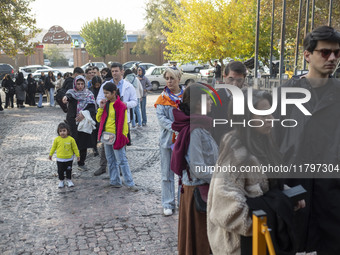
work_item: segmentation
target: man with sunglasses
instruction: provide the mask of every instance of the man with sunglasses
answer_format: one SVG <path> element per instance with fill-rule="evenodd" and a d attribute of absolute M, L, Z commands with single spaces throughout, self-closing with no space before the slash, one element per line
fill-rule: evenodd
<path fill-rule="evenodd" d="M 294 119 L 298 124 L 294 127 L 282 127 L 282 125 L 275 125 L 275 136 L 283 157 L 283 163 L 290 166 L 297 167 L 299 176 L 295 173 L 286 180 L 281 179 L 282 183 L 294 186 L 300 184 L 308 191 L 305 199 L 306 207 L 295 212 L 295 229 L 298 251 L 309 252 L 317 251 L 317 254 L 340 254 L 340 171 L 334 170 L 340 168 L 340 83 L 332 76 L 340 57 L 340 33 L 330 26 L 322 26 L 307 34 L 304 40 L 304 57 L 308 64 L 308 74 L 301 76 L 296 76 L 280 87 L 278 94 L 280 98 L 283 87 L 296 88 L 302 88 L 311 92 L 311 99 L 302 105 L 313 115 L 305 115 L 294 105 L 286 105 L 287 114 L 282 116 L 279 105 L 275 114 L 277 119 Z M 288 93 L 287 98 L 291 100 L 302 98 L 302 93 Z M 321 164 L 325 167 L 316 171 L 311 169 Z"/>

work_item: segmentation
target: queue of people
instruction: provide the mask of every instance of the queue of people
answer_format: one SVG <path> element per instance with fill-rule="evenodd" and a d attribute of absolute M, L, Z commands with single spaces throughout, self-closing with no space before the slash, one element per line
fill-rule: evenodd
<path fill-rule="evenodd" d="M 178 255 L 225 254 L 229 255 L 252 254 L 252 212 L 259 209 L 266 212 L 276 254 L 294 254 L 301 252 L 324 254 L 340 254 L 340 245 L 338 238 L 340 226 L 339 179 L 325 173 L 324 178 L 317 178 L 313 175 L 307 175 L 303 178 L 281 175 L 272 176 L 258 171 L 241 171 L 246 166 L 259 169 L 263 166 L 296 165 L 306 172 L 310 164 L 323 164 L 339 168 L 340 142 L 340 83 L 331 76 L 340 58 L 340 33 L 330 26 L 322 26 L 307 34 L 304 40 L 304 57 L 308 64 L 309 73 L 294 77 L 279 88 L 277 95 L 286 89 L 297 88 L 310 93 L 310 99 L 302 104 L 288 104 L 279 100 L 276 110 L 272 110 L 274 100 L 271 93 L 250 88 L 245 84 L 246 70 L 245 65 L 238 61 L 230 62 L 223 71 L 223 82 L 242 92 L 236 96 L 243 97 L 242 105 L 234 103 L 239 99 L 231 93 L 233 89 L 221 89 L 216 92 L 223 103 L 213 105 L 217 98 L 208 91 L 208 85 L 196 83 L 185 87 L 180 85 L 181 71 L 175 66 L 166 69 L 163 75 L 167 85 L 154 104 L 160 129 L 159 139 L 162 213 L 170 218 L 178 208 Z M 98 152 L 106 161 L 93 175 L 99 175 L 109 171 L 109 185 L 115 188 L 122 188 L 121 171 L 126 187 L 137 192 L 126 155 L 126 149 L 131 141 L 129 137 L 130 125 L 147 123 L 142 113 L 133 124 L 135 113 L 130 117 L 130 111 L 137 111 L 148 85 L 143 69 L 137 69 L 137 75 L 124 74 L 121 63 L 113 63 L 102 79 L 98 75 L 84 77 L 84 71 L 76 67 L 72 76 L 65 80 L 63 87 L 68 88 L 62 102 L 68 106 L 67 125 L 58 126 L 58 136 L 50 152 L 49 159 L 57 151 L 57 161 L 68 162 L 77 156 L 79 170 L 85 170 L 86 150 L 97 146 L 93 141 L 93 135 L 105 145 Z M 282 191 L 289 189 L 299 184 L 307 191 L 306 196 L 293 203 Z M 59 188 L 63 187 L 64 176 L 61 172 L 66 171 L 67 184 L 70 188 L 74 185 L 70 178 L 70 166 L 66 164 L 58 164 Z M 294 119 L 299 123 L 296 127 L 288 127 L 273 124 L 275 120 Z M 57 149 L 64 141 L 80 149 L 73 148 L 67 155 Z M 301 100 L 301 93 L 297 92 L 284 94 L 292 103 Z M 18 92 L 25 89 L 24 81 L 19 76 L 14 85 Z M 217 127 L 213 125 L 215 119 L 228 119 L 228 123 Z M 176 194 L 175 173 L 179 178 L 177 199 Z M 223 166 L 232 167 L 235 171 L 225 171 Z M 9 91 L 11 82 L 6 77 Z M 243 108 L 243 113 L 238 112 L 236 108 Z M 302 107 L 311 115 L 304 114 Z M 234 127 L 229 123 L 239 123 Z"/>
<path fill-rule="evenodd" d="M 52 71 L 49 71 L 47 77 L 43 71 L 37 82 L 30 73 L 25 80 L 22 72 L 18 72 L 13 81 L 9 73 L 5 75 L 2 81 L 2 87 L 5 94 L 5 109 L 10 107 L 14 108 L 15 97 L 16 99 L 16 103 L 18 108 L 23 108 L 27 105 L 32 106 L 36 106 L 42 109 L 43 97 L 46 93 L 46 98 L 51 107 L 55 107 L 55 91 L 61 87 L 64 81 L 69 75 L 69 73 L 65 73 L 63 77 L 61 73 L 59 73 L 56 79 Z M 38 103 L 36 101 L 36 94 L 40 95 L 39 96 Z M 2 108 L 2 103 L 0 100 L 0 111 Z"/>
<path fill-rule="evenodd" d="M 248 173 L 240 170 L 245 166 L 259 168 L 263 165 L 274 166 L 292 164 L 304 167 L 303 171 L 307 172 L 309 164 L 323 164 L 339 167 L 339 138 L 338 133 L 340 129 L 339 107 L 340 101 L 340 83 L 331 76 L 340 58 L 340 33 L 330 26 L 322 26 L 307 34 L 304 40 L 304 57 L 309 65 L 309 72 L 305 75 L 293 78 L 281 88 L 302 88 L 310 92 L 312 98 L 303 105 L 311 113 L 311 117 L 304 114 L 298 104 L 288 104 L 285 115 L 281 113 L 280 100 L 276 112 L 271 111 L 273 102 L 272 96 L 269 92 L 253 90 L 252 94 L 247 93 L 249 87 L 245 84 L 246 68 L 242 63 L 237 61 L 229 63 L 224 71 L 223 79 L 225 83 L 243 89 L 244 114 L 234 114 L 235 108 L 241 105 L 233 105 L 235 99 L 228 89 L 219 89 L 223 104 L 211 107 L 209 100 L 202 101 L 202 95 L 208 90 L 197 83 L 189 86 L 183 91 L 183 98 L 179 89 L 172 89 L 178 77 L 168 75 L 166 70 L 164 76 L 167 81 L 167 86 L 156 103 L 157 115 L 161 129 L 160 136 L 161 168 L 163 184 L 172 180 L 172 175 L 169 170 L 178 174 L 180 195 L 178 229 L 178 254 L 252 254 L 252 211 L 261 209 L 266 212 L 276 254 L 295 254 L 299 252 L 322 254 L 340 254 L 338 234 L 340 228 L 339 205 L 336 199 L 339 195 L 339 179 L 324 172 L 324 178 L 316 178 L 312 174 L 301 179 L 290 176 L 270 176 L 257 172 Z M 162 199 L 165 216 L 172 215 L 174 208 L 174 193 L 172 185 L 162 185 Z M 305 197 L 293 204 L 283 191 L 300 184 L 307 192 Z M 274 119 L 284 120 L 288 118 L 298 120 L 298 127 L 292 128 L 272 124 Z M 225 126 L 212 129 L 212 119 L 221 118 L 230 120 Z M 209 185 L 206 213 L 201 203 L 205 195 L 204 186 Z M 248 102 L 252 102 L 254 110 L 272 112 L 261 116 L 249 110 Z M 301 93 L 289 93 L 288 99 L 298 101 L 301 97 Z M 236 171 L 224 171 L 217 166 L 232 166 Z M 207 115 L 202 117 L 201 108 L 205 105 Z M 163 197 L 169 198 L 170 204 L 166 204 Z M 232 127 L 230 121 L 239 124 Z M 251 125 L 239 125 L 241 123 L 251 123 Z M 217 154 L 217 144 L 220 150 Z M 186 103 L 190 97 L 190 104 Z"/>

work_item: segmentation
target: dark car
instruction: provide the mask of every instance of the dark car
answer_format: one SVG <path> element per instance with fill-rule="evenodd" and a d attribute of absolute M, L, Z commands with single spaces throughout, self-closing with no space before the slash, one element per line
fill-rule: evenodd
<path fill-rule="evenodd" d="M 6 74 L 10 74 L 12 79 L 14 78 L 14 69 L 11 65 L 3 63 L 0 63 L 0 78 L 1 82 L 3 78 Z"/>

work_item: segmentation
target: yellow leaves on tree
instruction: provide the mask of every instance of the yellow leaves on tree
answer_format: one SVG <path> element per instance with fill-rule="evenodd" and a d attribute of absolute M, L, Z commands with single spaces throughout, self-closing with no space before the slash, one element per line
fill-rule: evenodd
<path fill-rule="evenodd" d="M 252 0 L 209 0 L 182 0 L 179 4 L 173 3 L 174 12 L 171 17 L 167 12 L 162 12 L 162 21 L 167 30 L 163 32 L 167 39 L 166 51 L 165 54 L 168 59 L 173 59 L 185 62 L 187 61 L 198 60 L 205 62 L 215 58 L 221 60 L 227 57 L 237 58 L 240 59 L 250 57 L 254 55 L 255 34 L 256 10 L 256 1 Z M 269 52 L 269 47 L 262 47 L 265 49 Z M 265 39 L 269 42 L 269 35 Z M 266 20 L 266 26 L 269 24 Z"/>

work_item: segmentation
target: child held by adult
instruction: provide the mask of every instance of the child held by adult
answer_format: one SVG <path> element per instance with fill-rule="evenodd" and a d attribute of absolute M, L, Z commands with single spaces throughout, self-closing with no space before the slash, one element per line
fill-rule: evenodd
<path fill-rule="evenodd" d="M 66 181 L 69 188 L 75 186 L 71 180 L 72 174 L 72 166 L 74 155 L 76 155 L 78 162 L 80 159 L 79 151 L 75 140 L 70 135 L 70 130 L 69 126 L 65 123 L 60 123 L 57 129 L 58 137 L 55 138 L 51 149 L 49 155 L 49 160 L 52 160 L 52 156 L 56 150 L 57 152 L 57 159 L 58 175 L 60 181 L 58 185 L 59 189 L 64 187 L 64 178 L 65 180 L 64 172 L 66 172 L 66 176 L 67 180 Z"/>

